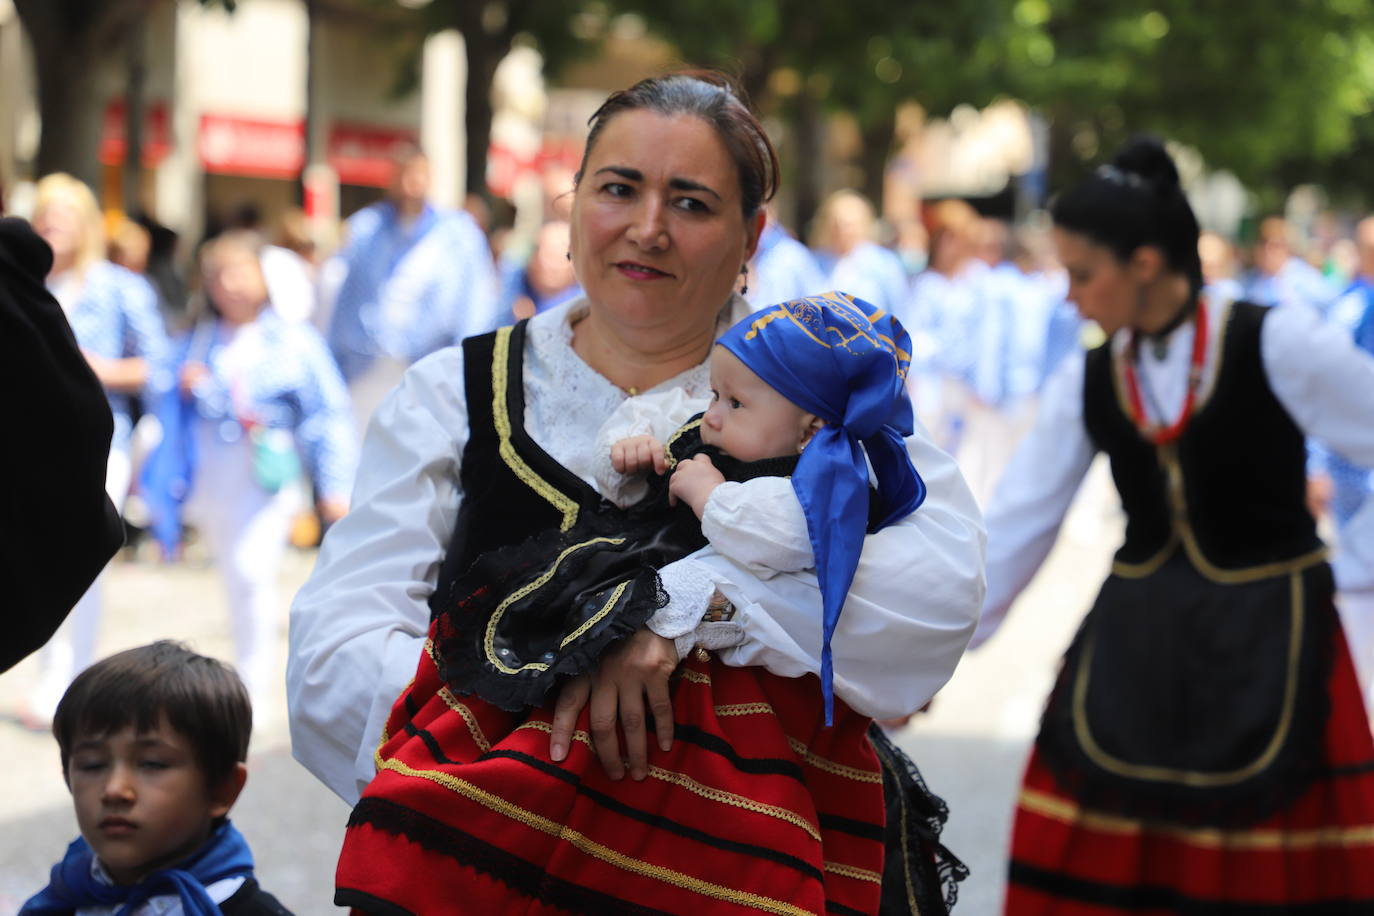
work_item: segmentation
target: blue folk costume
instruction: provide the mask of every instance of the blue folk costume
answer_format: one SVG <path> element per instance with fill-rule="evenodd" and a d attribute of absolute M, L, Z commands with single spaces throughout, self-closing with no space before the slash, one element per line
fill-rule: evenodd
<path fill-rule="evenodd" d="M 83 278 L 79 298 L 66 309 L 68 320 L 82 350 L 110 359 L 139 357 L 147 361 L 150 368 L 150 387 L 155 387 L 168 344 L 153 288 L 143 277 L 107 261 L 97 261 L 88 267 Z M 113 449 L 128 450 L 132 432 L 133 403 L 138 393 L 110 391 L 107 394 L 114 419 Z"/>
<path fill-rule="evenodd" d="M 391 201 L 381 201 L 354 214 L 347 222 L 347 245 L 337 256 L 348 266 L 325 337 L 345 380 L 350 383 L 367 371 L 379 356 L 411 364 L 429 353 L 496 326 L 496 279 L 489 248 L 481 230 L 468 213 L 443 210 L 428 205 L 412 223 L 404 222 Z"/>
<path fill-rule="evenodd" d="M 810 250 L 777 223 L 770 220 L 762 231 L 748 278 L 748 299 L 753 303 L 766 304 L 786 301 L 823 292 L 830 286 Z"/>
<path fill-rule="evenodd" d="M 259 336 L 251 367 L 237 375 L 224 365 L 225 329 L 217 322 L 203 322 L 178 341 L 155 406 L 164 436 L 143 467 L 141 483 L 151 513 L 153 534 L 168 553 L 174 552 L 181 538 L 181 509 L 193 489 L 199 460 L 195 431 L 200 424 L 211 424 L 221 441 L 232 443 L 249 434 L 259 437 L 252 456 L 257 483 L 272 492 L 281 488 L 299 473 L 301 457 L 316 489 L 322 496 L 343 498 L 350 490 L 357 463 L 357 442 L 344 383 L 318 332 L 306 324 L 285 321 L 272 308 L 264 308 L 253 323 Z M 183 393 L 177 381 L 185 364 L 198 361 L 210 367 L 210 375 L 190 394 Z"/>
<path fill-rule="evenodd" d="M 376 756 L 377 772 L 350 817 L 337 873 L 336 905 L 424 913 L 454 913 L 453 893 L 460 889 L 466 912 L 686 912 L 709 900 L 732 912 L 943 912 L 965 870 L 937 842 L 947 809 L 925 789 L 916 768 L 872 721 L 832 698 L 830 643 L 866 534 L 919 507 L 926 490 L 905 449 L 914 419 L 904 386 L 910 343 L 899 323 L 861 300 L 836 292 L 767 307 L 736 325 L 719 341 L 783 396 L 827 421 L 799 455 L 742 463 L 700 443 L 700 417 L 687 422 L 666 444 L 670 466 L 704 450 L 727 479 L 790 475 L 806 518 L 824 602 L 816 621 L 825 631 L 822 679 L 779 677 L 758 666 L 730 666 L 703 650 L 682 659 L 672 686 L 674 742 L 670 752 L 650 747 L 650 779 L 611 781 L 585 742 L 589 712 L 584 708 L 566 760 L 548 761 L 552 708 L 545 695 L 558 679 L 591 670 L 608 645 L 635 632 L 666 602 L 656 569 L 707 544 L 689 507 L 668 507 L 666 476 L 650 480 L 650 494 L 627 510 L 617 507 L 522 436 L 521 384 L 496 389 L 494 380 L 520 379 L 525 322 L 464 343 L 471 436 L 462 458 L 465 499 L 430 604 L 431 628 L 413 680 L 393 706 Z M 577 855 L 565 855 L 549 835 L 578 837 Z M 702 797 L 730 804 L 728 824 Z M 544 533 L 525 537 L 536 518 Z"/>

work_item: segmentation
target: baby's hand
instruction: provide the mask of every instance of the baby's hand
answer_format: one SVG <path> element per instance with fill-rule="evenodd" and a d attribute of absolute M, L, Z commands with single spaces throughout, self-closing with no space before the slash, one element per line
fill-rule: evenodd
<path fill-rule="evenodd" d="M 706 454 L 700 454 L 678 464 L 669 483 L 669 497 L 671 505 L 675 505 L 679 500 L 690 506 L 698 518 L 702 517 L 707 500 L 716 487 L 725 482 L 724 477 Z"/>
<path fill-rule="evenodd" d="M 618 473 L 629 475 L 647 472 L 652 469 L 656 474 L 664 474 L 668 468 L 664 444 L 651 435 L 640 435 L 626 438 L 615 443 L 611 450 L 611 461 L 613 469 Z"/>

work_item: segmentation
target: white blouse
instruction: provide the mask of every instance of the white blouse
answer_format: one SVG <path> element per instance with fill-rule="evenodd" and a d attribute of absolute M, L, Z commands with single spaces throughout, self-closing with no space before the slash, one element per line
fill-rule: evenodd
<path fill-rule="evenodd" d="M 989 533 L 986 604 L 970 647 L 978 647 L 995 632 L 1017 595 L 1026 587 L 1053 547 L 1060 525 L 1096 453 L 1083 420 L 1084 359 L 1066 359 L 1044 388 L 1036 424 L 1013 458 L 991 500 L 986 519 Z M 1268 313 L 1261 329 L 1261 360 L 1271 389 L 1301 430 L 1360 464 L 1374 464 L 1374 360 L 1354 346 L 1349 334 L 1306 307 L 1284 307 Z M 1144 390 L 1154 395 L 1141 397 L 1151 421 L 1173 423 L 1183 411 L 1195 326 L 1189 321 L 1169 334 L 1167 351 L 1160 357 L 1147 345 L 1141 347 L 1138 370 Z M 1213 388 L 1228 307 L 1208 310 L 1209 339 L 1197 404 L 1204 403 Z M 1351 522 L 1352 530 L 1369 530 L 1374 521 L 1373 500 Z M 1110 344 L 1119 358 L 1128 346 L 1129 334 L 1117 333 Z"/>
<path fill-rule="evenodd" d="M 351 804 L 374 774 L 373 752 L 391 705 L 415 672 L 427 629 L 429 598 L 462 501 L 458 466 L 469 435 L 461 348 L 448 348 L 417 362 L 378 410 L 367 432 L 350 513 L 329 530 L 314 571 L 292 605 L 287 683 L 295 757 Z M 921 706 L 948 680 L 967 643 L 983 601 L 983 528 L 978 510 L 953 461 L 920 430 L 907 440 L 913 462 L 928 486 L 927 500 L 913 515 L 867 538 L 850 595 L 833 641 L 835 693 L 859 712 L 877 717 L 902 715 Z M 660 571 L 674 607 L 693 603 L 696 621 L 717 588 L 736 605 L 737 613 L 730 624 L 701 624 L 695 639 L 733 665 L 760 665 L 784 677 L 820 672 L 821 601 L 814 574 L 802 572 L 811 561 L 799 504 L 787 479 L 766 478 L 716 490 L 702 525 L 710 538 L 734 539 L 731 558 L 701 551 Z M 627 396 L 573 353 L 571 320 L 586 304 L 580 300 L 530 319 L 524 361 L 525 429 L 556 460 L 594 486 L 597 461 L 596 433 Z M 791 505 L 796 514 L 773 527 L 740 532 L 732 525 L 743 506 L 764 498 Z M 683 388 L 690 397 L 706 397 L 710 384 L 704 363 L 653 389 Z M 770 577 L 761 579 L 748 551 L 766 552 Z"/>

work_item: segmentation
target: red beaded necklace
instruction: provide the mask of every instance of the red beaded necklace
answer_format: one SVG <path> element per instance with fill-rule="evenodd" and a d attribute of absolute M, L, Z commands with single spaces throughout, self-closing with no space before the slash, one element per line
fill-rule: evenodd
<path fill-rule="evenodd" d="M 1142 399 L 1140 386 L 1135 367 L 1138 356 L 1138 333 L 1133 330 L 1124 367 L 1124 373 L 1133 421 L 1142 436 L 1156 445 L 1164 445 L 1175 441 L 1181 436 L 1195 409 L 1197 392 L 1200 385 L 1207 344 L 1208 326 L 1205 300 L 1199 299 L 1194 319 L 1196 327 L 1190 364 L 1186 396 L 1180 415 L 1174 423 L 1166 427 L 1149 421 Z"/>

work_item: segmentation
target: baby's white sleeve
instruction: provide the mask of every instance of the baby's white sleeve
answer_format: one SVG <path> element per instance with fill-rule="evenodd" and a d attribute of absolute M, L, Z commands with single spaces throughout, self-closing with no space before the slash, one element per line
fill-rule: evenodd
<path fill-rule="evenodd" d="M 607 419 L 598 430 L 593 451 L 593 473 L 596 486 L 601 494 L 622 508 L 638 502 L 647 492 L 647 483 L 643 474 L 622 475 L 611 466 L 611 449 L 618 441 L 635 436 L 650 435 L 664 442 L 692 416 L 705 410 L 709 403 L 705 398 L 691 398 L 680 387 L 627 398 Z"/>
<path fill-rule="evenodd" d="M 716 550 L 764 580 L 784 572 L 797 572 L 815 566 L 806 520 L 789 478 L 779 477 L 760 477 L 741 483 L 727 481 L 716 488 L 707 500 L 702 517 L 702 532 Z"/>

